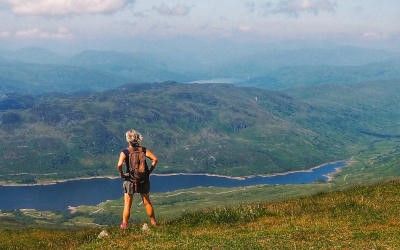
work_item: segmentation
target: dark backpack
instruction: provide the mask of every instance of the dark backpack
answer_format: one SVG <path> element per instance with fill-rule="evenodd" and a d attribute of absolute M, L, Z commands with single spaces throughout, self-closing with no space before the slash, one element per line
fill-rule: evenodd
<path fill-rule="evenodd" d="M 144 183 L 146 180 L 148 173 L 148 168 L 146 160 L 146 148 L 138 146 L 136 147 L 130 147 L 128 148 L 129 154 L 129 175 L 132 182 L 137 183 Z"/>

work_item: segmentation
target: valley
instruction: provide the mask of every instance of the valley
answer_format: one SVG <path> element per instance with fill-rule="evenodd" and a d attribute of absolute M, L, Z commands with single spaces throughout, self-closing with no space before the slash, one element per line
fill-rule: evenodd
<path fill-rule="evenodd" d="M 16 94 L 4 95 L 0 101 L 0 113 L 1 153 L 0 179 L 4 182 L 34 183 L 40 181 L 109 175 L 116 175 L 114 165 L 119 152 L 125 145 L 123 132 L 134 126 L 145 135 L 145 146 L 154 150 L 162 160 L 157 173 L 205 173 L 238 176 L 257 174 L 268 174 L 296 170 L 340 159 L 347 159 L 367 149 L 371 143 L 381 140 L 393 143 L 398 142 L 398 129 L 396 125 L 400 119 L 397 105 L 400 99 L 397 81 L 363 83 L 352 85 L 326 85 L 310 88 L 295 88 L 281 92 L 223 84 L 183 84 L 171 82 L 150 84 L 132 84 L 101 92 L 74 94 L 47 94 L 39 96 Z"/>

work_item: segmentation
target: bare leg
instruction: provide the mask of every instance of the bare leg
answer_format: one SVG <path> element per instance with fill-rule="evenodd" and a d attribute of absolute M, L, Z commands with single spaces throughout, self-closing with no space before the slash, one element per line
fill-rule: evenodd
<path fill-rule="evenodd" d="M 124 207 L 122 216 L 123 218 L 122 223 L 127 224 L 128 224 L 129 219 L 130 217 L 130 213 L 133 197 L 133 196 L 126 193 L 124 195 Z"/>
<path fill-rule="evenodd" d="M 156 221 L 153 207 L 149 197 L 149 194 L 141 194 L 142 199 L 143 203 L 144 206 L 147 214 L 150 219 L 151 224 L 155 226 L 156 224 L 157 226 L 157 221 Z"/>

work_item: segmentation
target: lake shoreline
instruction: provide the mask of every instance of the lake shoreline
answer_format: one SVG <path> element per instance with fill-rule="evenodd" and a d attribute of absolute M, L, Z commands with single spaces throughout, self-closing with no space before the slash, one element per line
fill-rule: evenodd
<path fill-rule="evenodd" d="M 230 176 L 214 174 L 206 173 L 177 173 L 155 174 L 151 175 L 158 176 L 175 176 L 179 175 L 194 176 L 205 176 L 218 177 L 236 180 L 244 180 L 249 178 L 253 178 L 258 176 L 261 177 L 269 177 L 286 175 L 295 173 L 306 172 L 311 172 L 316 169 L 320 168 L 328 164 L 333 164 L 341 162 L 345 162 L 345 166 L 339 168 L 333 173 L 326 175 L 328 179 L 327 182 L 332 181 L 334 175 L 340 172 L 341 168 L 345 167 L 351 164 L 353 160 L 339 160 L 335 161 L 324 163 L 308 169 L 300 170 L 296 170 L 278 173 L 270 174 L 264 174 L 244 176 Z M 29 184 L 24 184 L 12 182 L 8 182 L 0 181 L 0 186 L 12 187 L 35 186 L 39 186 L 54 185 L 67 182 L 74 181 L 84 180 L 101 179 L 118 179 L 121 177 L 110 175 L 106 175 L 104 176 L 82 177 L 71 178 L 56 180 L 48 180 L 40 181 L 40 179 L 37 183 Z"/>
<path fill-rule="evenodd" d="M 342 173 L 343 167 L 339 167 L 341 168 L 335 168 L 335 171 L 324 176 L 327 177 L 327 183 L 328 183 L 332 182 L 336 175 L 340 173 L 341 171 Z M 352 164 L 358 162 L 355 160 L 351 159 L 346 161 L 345 160 L 346 164 L 344 167 L 347 167 L 351 165 Z"/>

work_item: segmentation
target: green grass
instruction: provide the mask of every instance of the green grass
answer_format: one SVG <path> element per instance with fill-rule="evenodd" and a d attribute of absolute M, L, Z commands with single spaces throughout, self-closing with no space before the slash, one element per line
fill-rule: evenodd
<path fill-rule="evenodd" d="M 371 184 L 400 176 L 400 170 L 399 166 L 400 162 L 400 147 L 397 141 L 383 140 L 376 140 L 375 142 L 370 144 L 365 148 L 359 154 L 352 158 L 353 162 L 349 168 L 344 168 L 340 173 L 336 175 L 333 181 L 333 184 L 340 188 L 344 188 L 356 184 L 360 185 Z"/>
<path fill-rule="evenodd" d="M 280 185 L 276 186 L 264 185 L 239 188 L 196 188 L 183 190 L 167 193 L 158 193 L 151 195 L 152 202 L 156 210 L 156 214 L 161 221 L 166 221 L 176 219 L 187 213 L 196 212 L 200 209 L 219 208 L 224 208 L 228 206 L 236 206 L 240 203 L 244 205 L 255 202 L 284 200 L 290 198 L 309 195 L 328 190 L 332 190 L 329 184 L 312 184 L 308 185 Z M 64 224 L 80 222 L 83 220 L 87 223 L 89 217 L 89 222 L 95 223 L 103 225 L 116 224 L 120 222 L 121 213 L 123 206 L 122 199 L 104 202 L 95 206 L 79 206 L 72 218 L 67 220 Z M 132 211 L 132 221 L 136 223 L 142 223 L 148 221 L 139 198 L 135 196 Z"/>
<path fill-rule="evenodd" d="M 156 214 L 160 221 L 164 222 L 178 218 L 184 214 L 198 211 L 199 209 L 218 208 L 224 208 L 228 206 L 236 206 L 240 203 L 244 205 L 255 202 L 268 201 L 275 201 L 313 194 L 329 190 L 333 190 L 330 184 L 311 184 L 307 185 L 281 185 L 275 186 L 265 185 L 237 188 L 196 188 L 164 193 L 155 193 L 150 196 L 156 210 Z M 115 225 L 120 222 L 123 205 L 122 199 L 106 201 L 94 206 L 78 206 L 72 214 L 70 211 L 62 212 L 51 212 L 30 210 L 0 211 L 0 228 L 47 227 L 72 227 L 111 225 Z M 139 197 L 135 195 L 132 210 L 132 222 L 137 223 L 147 222 L 147 217 L 145 213 Z"/>
<path fill-rule="evenodd" d="M 320 248 L 393 249 L 400 247 L 399 221 L 400 183 L 399 179 L 388 182 L 381 183 L 370 186 L 356 186 L 343 191 L 324 192 L 311 196 L 280 201 L 256 203 L 250 203 L 246 205 L 229 206 L 213 209 L 203 209 L 193 212 L 189 212 L 177 218 L 165 221 L 157 228 L 152 228 L 147 232 L 142 232 L 139 224 L 122 233 L 116 226 L 105 228 L 110 234 L 110 238 L 102 239 L 96 239 L 100 229 L 86 228 L 71 230 L 30 229 L 12 230 L 0 230 L 0 237 L 1 247 L 6 249 L 28 247 L 34 249 L 56 248 L 61 249 L 77 248 L 82 249 L 110 249 L 121 248 L 136 249 L 140 248 L 161 249 L 185 249 L 214 248 L 219 249 L 244 248 L 249 249 L 268 248 L 299 249 Z"/>

